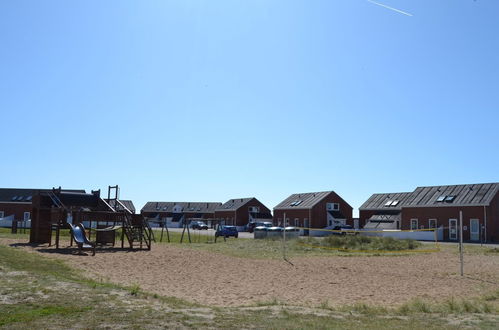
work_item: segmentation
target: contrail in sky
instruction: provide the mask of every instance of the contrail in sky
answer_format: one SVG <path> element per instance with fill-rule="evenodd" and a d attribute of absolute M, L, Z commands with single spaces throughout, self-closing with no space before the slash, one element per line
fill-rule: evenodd
<path fill-rule="evenodd" d="M 376 2 L 372 0 L 367 0 L 367 1 L 377 5 L 391 10 L 408 16 L 414 16 L 411 14 L 403 11 L 386 5 L 381 3 Z"/>

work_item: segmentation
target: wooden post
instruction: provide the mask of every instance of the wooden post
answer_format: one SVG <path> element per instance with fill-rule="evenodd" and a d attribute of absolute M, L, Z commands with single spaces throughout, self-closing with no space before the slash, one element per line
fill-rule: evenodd
<path fill-rule="evenodd" d="M 464 276 L 464 270 L 463 251 L 463 218 L 462 211 L 460 211 L 459 215 L 460 223 L 459 242 L 460 262 L 460 275 L 463 276 Z"/>
<path fill-rule="evenodd" d="M 286 260 L 286 245 L 285 247 L 286 241 L 285 243 L 286 237 L 286 214 L 284 211 L 283 234 L 283 242 L 282 247 L 283 259 Z"/>

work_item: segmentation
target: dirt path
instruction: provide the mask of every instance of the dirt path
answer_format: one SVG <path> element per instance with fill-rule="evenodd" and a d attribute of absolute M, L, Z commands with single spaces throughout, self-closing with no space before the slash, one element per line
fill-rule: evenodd
<path fill-rule="evenodd" d="M 129 285 L 137 284 L 144 290 L 167 296 L 172 296 L 205 304 L 224 306 L 244 305 L 276 299 L 292 304 L 306 305 L 327 302 L 333 306 L 362 302 L 373 304 L 389 305 L 400 304 L 417 297 L 433 300 L 443 300 L 452 296 L 457 297 L 476 296 L 499 288 L 499 256 L 466 256 L 466 276 L 462 278 L 456 274 L 458 267 L 457 255 L 443 252 L 439 253 L 390 257 L 330 257 L 292 258 L 293 266 L 281 260 L 263 260 L 238 258 L 166 245 L 154 245 L 152 251 L 98 252 L 95 257 L 67 254 L 49 253 L 47 248 L 34 248 L 27 246 L 22 248 L 32 251 L 46 252 L 42 255 L 65 260 L 73 267 L 84 270 L 88 277 Z M 0 239 L 0 244 L 13 244 L 14 240 Z"/>

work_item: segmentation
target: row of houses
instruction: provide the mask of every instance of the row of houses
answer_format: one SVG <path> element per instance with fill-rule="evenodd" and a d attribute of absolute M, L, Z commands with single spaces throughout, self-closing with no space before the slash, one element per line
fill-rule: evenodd
<path fill-rule="evenodd" d="M 262 221 L 271 221 L 276 225 L 294 226 L 313 229 L 332 228 L 342 223 L 367 230 L 380 230 L 389 231 L 442 228 L 442 239 L 452 241 L 458 239 L 458 222 L 461 211 L 463 216 L 463 235 L 465 240 L 495 242 L 499 241 L 499 182 L 486 184 L 474 184 L 418 187 L 413 192 L 385 193 L 376 193 L 360 206 L 358 218 L 353 218 L 353 207 L 334 191 L 302 193 L 292 194 L 273 208 L 273 212 L 255 197 L 231 199 L 224 203 L 218 202 L 161 202 L 157 201 L 147 202 L 140 211 L 146 218 L 164 221 L 171 227 L 179 227 L 190 219 L 199 219 L 220 222 L 237 226 L 241 231 L 248 223 Z M 26 220 L 30 218 L 32 196 L 41 189 L 0 189 L 0 218 L 8 218 Z M 124 201 L 130 210 L 136 211 L 132 201 Z"/>

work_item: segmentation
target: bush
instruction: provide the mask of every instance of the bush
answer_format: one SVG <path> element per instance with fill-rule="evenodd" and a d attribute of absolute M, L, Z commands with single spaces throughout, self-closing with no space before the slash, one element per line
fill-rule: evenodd
<path fill-rule="evenodd" d="M 347 250 L 365 250 L 380 251 L 384 250 L 391 251 L 412 250 L 421 246 L 421 243 L 414 240 L 402 239 L 397 239 L 390 237 L 374 237 L 359 235 L 346 235 L 344 236 L 328 236 L 321 240 L 313 240 L 314 242 L 318 242 L 322 246 Z M 309 239 L 309 243 L 314 243 Z"/>

